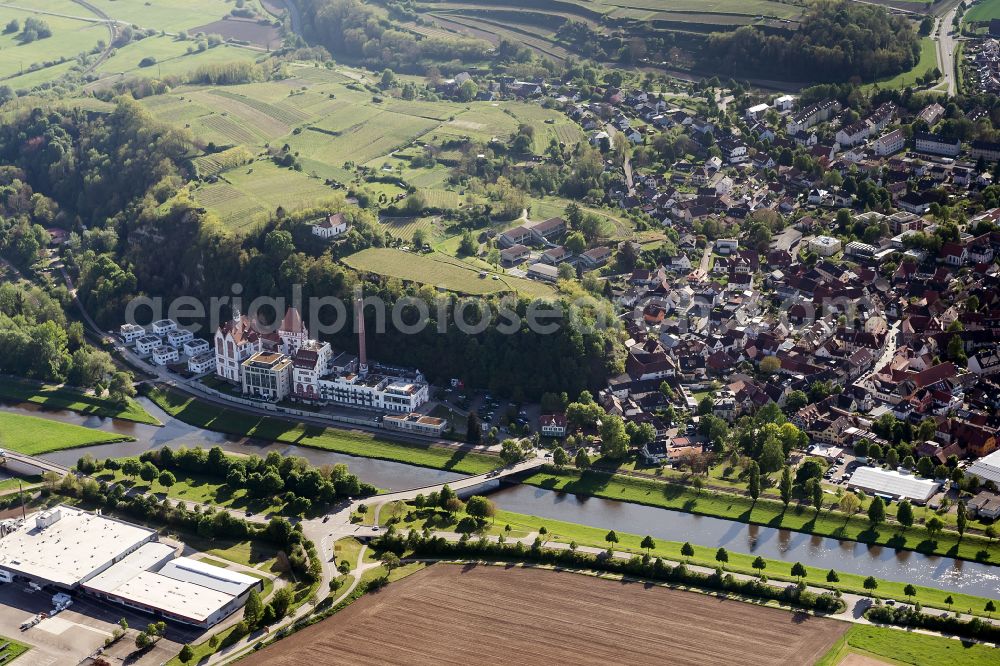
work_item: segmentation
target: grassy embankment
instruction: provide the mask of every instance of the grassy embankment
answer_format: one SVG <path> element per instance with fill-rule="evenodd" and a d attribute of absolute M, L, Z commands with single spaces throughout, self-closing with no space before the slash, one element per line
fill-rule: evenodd
<path fill-rule="evenodd" d="M 0 447 L 27 455 L 37 455 L 62 450 L 116 442 L 134 441 L 134 438 L 30 416 L 0 412 Z"/>
<path fill-rule="evenodd" d="M 803 506 L 791 506 L 786 510 L 780 502 L 761 499 L 755 502 L 747 496 L 701 491 L 675 484 L 592 472 L 579 473 L 572 470 L 555 471 L 551 469 L 535 473 L 523 481 L 527 484 L 558 491 L 624 501 L 829 537 L 994 564 L 1000 563 L 1000 543 L 969 535 L 962 538 L 955 532 L 943 531 L 933 536 L 921 526 L 907 528 L 897 525 L 882 525 L 874 530 L 864 514 L 851 516 L 826 508 L 819 512 Z"/>
<path fill-rule="evenodd" d="M 908 664 L 914 666 L 990 666 L 1000 663 L 1000 649 L 943 637 L 926 635 L 895 629 L 864 625 L 854 625 L 847 632 L 815 666 L 835 666 L 850 654 L 857 654 L 863 657 L 869 657 L 892 664 Z"/>
<path fill-rule="evenodd" d="M 364 432 L 295 424 L 270 417 L 257 417 L 227 409 L 215 407 L 168 389 L 150 389 L 147 395 L 169 414 L 187 423 L 204 429 L 332 451 L 355 456 L 378 459 L 469 474 L 481 474 L 503 465 L 499 458 L 484 454 L 472 453 L 441 446 L 402 443 Z"/>
<path fill-rule="evenodd" d="M 498 510 L 486 533 L 497 535 L 504 534 L 509 538 L 522 538 L 543 528 L 548 532 L 543 538 L 555 542 L 570 543 L 604 549 L 609 545 L 605 538 L 608 533 L 606 529 Z M 909 599 L 904 593 L 906 583 L 879 579 L 879 585 L 875 592 L 879 597 L 896 599 L 906 602 L 919 602 L 926 607 L 950 609 L 945 600 L 949 595 L 953 597 L 953 610 L 985 615 L 986 598 L 916 585 L 916 595 Z M 722 563 L 716 560 L 717 548 L 693 544 L 694 556 L 686 557 L 681 554 L 682 543 L 654 538 L 656 547 L 650 551 L 651 555 L 674 561 L 684 561 L 713 568 L 723 563 L 724 570 L 757 576 L 757 571 L 752 566 L 755 555 L 727 551 L 729 561 Z M 828 570 L 806 566 L 806 576 L 802 579 L 809 585 L 864 595 L 870 594 L 862 587 L 865 576 L 838 571 L 839 583 L 829 583 L 826 578 Z M 451 520 L 446 520 L 440 512 L 435 520 L 427 521 L 419 518 L 408 523 L 405 519 L 406 509 L 394 510 L 388 505 L 380 512 L 380 523 L 385 526 L 395 514 L 401 521 L 396 527 L 403 530 L 414 528 L 420 530 L 426 525 L 431 529 L 452 530 L 463 515 L 457 515 Z M 791 574 L 792 562 L 765 558 L 766 566 L 763 573 L 771 580 L 798 582 Z M 616 550 L 643 554 L 647 551 L 640 546 L 644 535 L 616 532 L 619 541 L 615 545 Z"/>
<path fill-rule="evenodd" d="M 65 409 L 89 415 L 127 420 L 156 426 L 163 425 L 148 413 L 133 399 L 123 406 L 106 399 L 99 398 L 68 387 L 44 386 L 5 377 L 0 386 L 0 399 L 35 404 L 48 409 Z"/>

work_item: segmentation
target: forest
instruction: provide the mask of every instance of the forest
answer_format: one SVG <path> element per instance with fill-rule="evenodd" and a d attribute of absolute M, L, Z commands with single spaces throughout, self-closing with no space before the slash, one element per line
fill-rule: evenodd
<path fill-rule="evenodd" d="M 804 16 L 800 28 L 791 35 L 769 35 L 753 27 L 746 26 L 732 32 L 711 34 L 703 54 L 705 66 L 743 75 L 816 82 L 848 81 L 854 79 L 865 81 L 891 76 L 909 70 L 918 62 L 920 46 L 917 32 L 906 18 L 890 14 L 880 7 L 836 0 L 818 3 Z"/>
<path fill-rule="evenodd" d="M 388 21 L 381 18 L 375 9 L 357 0 L 293 0 L 301 12 L 311 41 L 320 44 L 332 54 L 377 68 L 388 67 L 400 72 L 422 72 L 424 67 L 431 62 L 443 62 L 474 63 L 486 59 L 493 48 L 489 42 L 477 39 L 432 37 L 418 38 L 413 34 L 392 28 Z"/>

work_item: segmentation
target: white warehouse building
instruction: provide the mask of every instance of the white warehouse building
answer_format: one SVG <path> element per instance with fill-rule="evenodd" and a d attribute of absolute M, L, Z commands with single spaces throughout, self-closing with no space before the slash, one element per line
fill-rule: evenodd
<path fill-rule="evenodd" d="M 900 500 L 905 499 L 917 504 L 923 505 L 935 494 L 940 487 L 940 483 L 927 479 L 917 478 L 914 474 L 872 467 L 864 466 L 857 469 L 848 482 L 848 488 L 853 489 L 859 489 L 872 494 L 888 498 Z"/>
<path fill-rule="evenodd" d="M 156 617 L 204 628 L 213 626 L 243 606 L 251 590 L 263 590 L 263 581 L 255 577 L 213 566 L 184 557 L 175 558 L 175 547 L 157 542 L 157 531 L 69 506 L 61 505 L 32 516 L 0 540 L 0 582 L 25 582 L 67 590 L 78 590 L 104 600 L 146 612 Z"/>

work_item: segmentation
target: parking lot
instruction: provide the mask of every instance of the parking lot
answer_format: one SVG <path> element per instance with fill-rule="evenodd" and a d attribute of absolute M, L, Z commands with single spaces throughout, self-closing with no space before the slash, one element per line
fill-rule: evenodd
<path fill-rule="evenodd" d="M 533 432 L 537 430 L 540 407 L 536 404 L 524 404 L 519 406 L 509 401 L 490 394 L 459 389 L 445 389 L 443 403 L 464 413 L 471 411 L 476 412 L 486 431 L 496 426 L 501 439 L 512 435 L 511 425 L 516 426 L 518 435 L 524 434 L 526 425 Z"/>
<path fill-rule="evenodd" d="M 129 656 L 136 651 L 134 639 L 135 629 L 142 630 L 154 619 L 150 616 L 136 613 L 79 595 L 75 596 L 71 607 L 23 631 L 20 626 L 38 614 L 51 612 L 53 591 L 49 590 L 36 591 L 21 583 L 0 584 L 0 635 L 31 645 L 31 651 L 18 659 L 17 664 L 25 666 L 70 666 L 78 664 L 104 645 L 104 641 L 119 627 L 118 622 L 124 616 L 133 631 L 110 649 L 104 657 L 113 664 L 133 663 L 138 666 L 162 664 L 178 651 L 183 643 L 197 640 L 202 631 L 168 626 L 167 636 L 153 648 L 136 659 Z"/>

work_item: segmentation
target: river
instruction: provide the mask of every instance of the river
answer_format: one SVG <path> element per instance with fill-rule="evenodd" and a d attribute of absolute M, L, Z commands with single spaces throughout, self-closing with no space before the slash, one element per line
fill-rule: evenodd
<path fill-rule="evenodd" d="M 835 539 L 612 500 L 582 496 L 523 485 L 504 487 L 489 495 L 499 508 L 518 513 L 581 524 L 679 542 L 689 541 L 697 545 L 725 548 L 733 552 L 750 553 L 767 558 L 857 574 L 995 598 L 1000 590 L 1000 568 L 972 562 Z"/>
<path fill-rule="evenodd" d="M 0 402 L 0 411 L 34 416 L 132 437 L 137 441 L 92 446 L 81 449 L 72 449 L 45 454 L 40 457 L 65 466 L 72 466 L 85 452 L 98 459 L 135 456 L 147 450 L 167 446 L 172 448 L 201 446 L 207 448 L 217 445 L 229 452 L 265 456 L 272 450 L 288 456 L 300 456 L 317 466 L 345 463 L 360 480 L 386 490 L 405 490 L 448 482 L 463 478 L 463 474 L 387 461 L 351 456 L 329 451 L 220 433 L 193 427 L 169 415 L 146 397 L 138 397 L 138 402 L 155 418 L 166 425 L 161 427 L 102 417 L 84 415 L 66 410 L 46 410 L 29 403 L 14 405 Z"/>
<path fill-rule="evenodd" d="M 504 486 L 490 495 L 500 508 L 515 512 L 680 542 L 688 541 L 701 546 L 724 547 L 734 552 L 759 554 L 767 558 L 792 562 L 799 561 L 808 565 L 973 594 L 995 598 L 1000 590 L 1000 568 L 966 561 L 839 540 L 611 500 L 584 497 L 528 486 Z M 166 426 L 158 427 L 64 411 L 43 410 L 37 406 L 0 404 L 0 411 L 31 415 L 133 437 L 138 441 L 95 446 L 46 454 L 42 457 L 70 467 L 85 452 L 97 458 L 133 456 L 151 448 L 218 445 L 229 452 L 264 455 L 273 450 L 286 455 L 302 456 L 317 465 L 344 463 L 362 480 L 388 490 L 403 490 L 458 480 L 463 475 L 399 463 L 357 457 L 288 444 L 268 442 L 202 430 L 175 419 L 144 397 L 138 399 L 145 409 Z"/>

